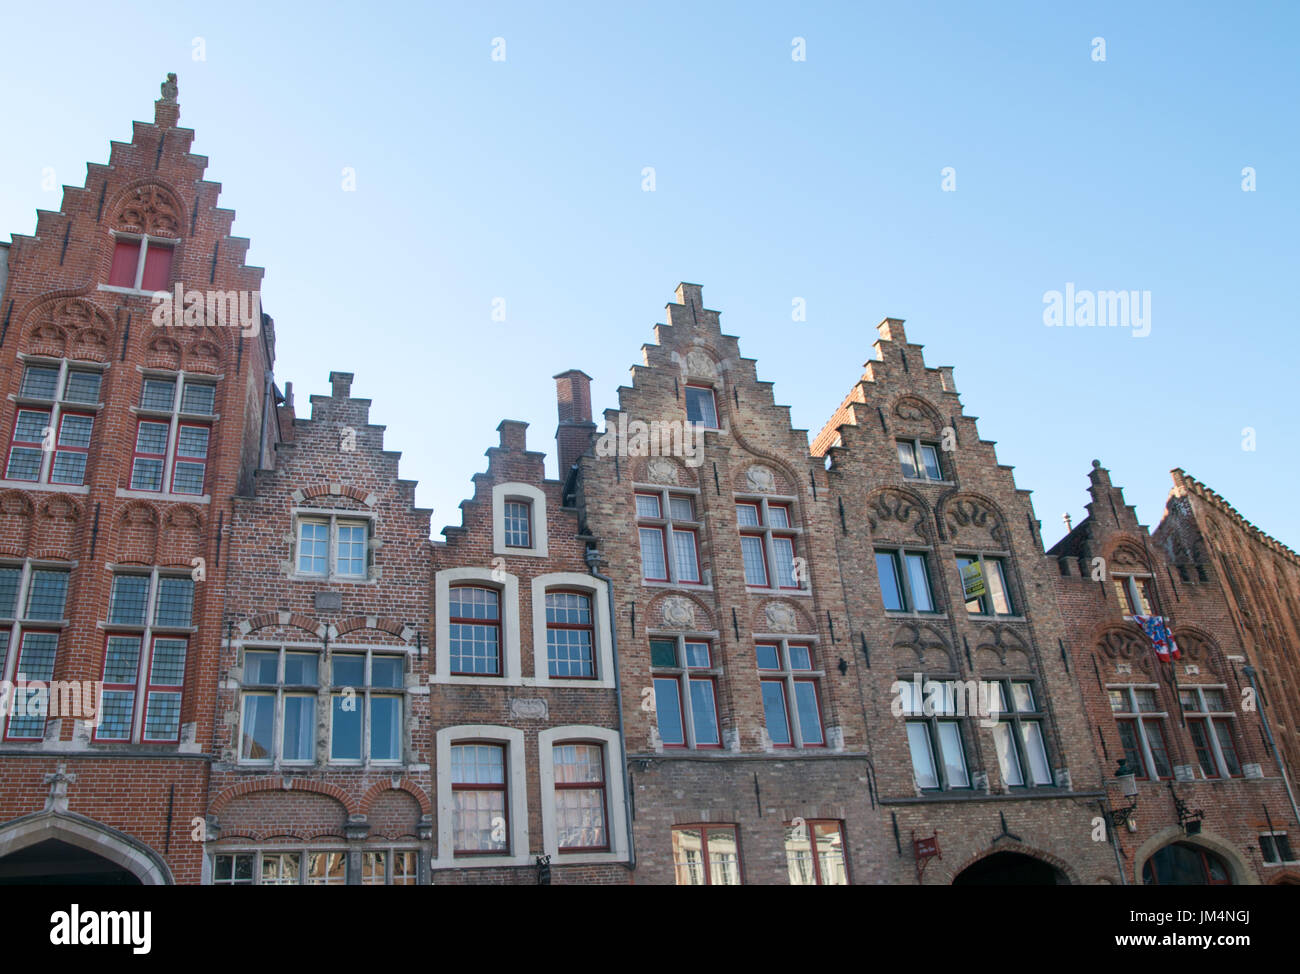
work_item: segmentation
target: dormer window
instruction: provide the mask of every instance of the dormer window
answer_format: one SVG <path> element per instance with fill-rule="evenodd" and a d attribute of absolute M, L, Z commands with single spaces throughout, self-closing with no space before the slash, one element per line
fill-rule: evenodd
<path fill-rule="evenodd" d="M 714 390 L 709 386 L 687 385 L 685 391 L 687 418 L 689 422 L 702 424 L 706 429 L 718 429 L 718 417 Z"/>
<path fill-rule="evenodd" d="M 531 505 L 527 500 L 510 499 L 505 501 L 503 510 L 505 537 L 506 547 L 531 548 Z"/>
<path fill-rule="evenodd" d="M 936 444 L 915 440 L 897 440 L 897 449 L 903 476 L 907 479 L 918 479 L 932 481 L 942 481 L 943 477 L 939 457 L 939 450 Z"/>

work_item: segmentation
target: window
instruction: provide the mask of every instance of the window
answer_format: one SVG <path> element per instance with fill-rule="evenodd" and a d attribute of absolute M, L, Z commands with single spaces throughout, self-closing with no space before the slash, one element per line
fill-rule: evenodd
<path fill-rule="evenodd" d="M 549 677 L 594 679 L 596 675 L 594 655 L 594 629 L 591 598 L 587 593 L 560 591 L 547 591 L 546 596 L 547 656 Z"/>
<path fill-rule="evenodd" d="M 167 484 L 172 494 L 200 495 L 204 493 L 212 427 L 209 422 L 196 422 L 197 417 L 212 417 L 215 400 L 215 385 L 210 380 L 180 374 L 148 374 L 143 378 L 132 462 L 130 486 L 133 491 L 162 492 Z"/>
<path fill-rule="evenodd" d="M 1161 708 L 1157 698 L 1157 687 L 1124 686 L 1108 688 L 1108 695 L 1126 761 L 1136 772 L 1137 778 L 1145 780 L 1150 778 L 1169 779 L 1173 777 L 1164 731 L 1164 723 L 1167 715 Z"/>
<path fill-rule="evenodd" d="M 927 553 L 918 551 L 888 550 L 878 550 L 874 553 L 882 598 L 885 609 L 890 611 L 931 613 L 936 611 L 932 594 Z"/>
<path fill-rule="evenodd" d="M 919 479 L 933 481 L 943 481 L 942 471 L 939 459 L 939 448 L 937 444 L 913 440 L 896 440 L 898 454 L 903 476 L 908 479 Z"/>
<path fill-rule="evenodd" d="M 1119 605 L 1126 615 L 1131 616 L 1153 614 L 1151 593 L 1152 579 L 1148 577 L 1112 574 L 1112 582 L 1117 595 Z"/>
<path fill-rule="evenodd" d="M 316 719 L 320 655 L 317 651 L 296 651 L 281 647 L 248 647 L 243 650 L 243 687 L 240 760 L 247 763 L 311 764 L 315 761 Z"/>
<path fill-rule="evenodd" d="M 1295 861 L 1287 832 L 1262 833 L 1258 836 L 1261 853 L 1264 863 L 1272 865 L 1286 863 L 1291 863 Z"/>
<path fill-rule="evenodd" d="M 1011 787 L 1034 786 L 1052 786 L 1053 776 L 1047 754 L 1043 729 L 1043 715 L 1032 684 L 1027 681 L 999 680 L 991 684 L 996 694 L 999 720 L 992 728 L 1003 783 Z"/>
<path fill-rule="evenodd" d="M 64 619 L 69 573 L 65 570 L 56 570 L 35 568 L 31 571 L 26 605 L 25 619 L 52 622 Z"/>
<path fill-rule="evenodd" d="M 1187 723 L 1203 778 L 1240 777 L 1243 773 L 1234 733 L 1234 716 L 1228 701 L 1225 687 L 1185 687 L 1180 690 L 1180 701 Z"/>
<path fill-rule="evenodd" d="M 686 385 L 685 394 L 687 417 L 688 422 L 701 424 L 708 429 L 718 429 L 718 416 L 714 391 L 711 387 L 695 385 Z"/>
<path fill-rule="evenodd" d="M 256 853 L 239 853 L 237 854 L 219 854 L 214 856 L 213 871 L 213 885 L 255 885 Z"/>
<path fill-rule="evenodd" d="M 737 827 L 732 825 L 675 826 L 672 831 L 676 885 L 741 885 L 742 879 Z"/>
<path fill-rule="evenodd" d="M 362 853 L 362 885 L 416 885 L 418 881 L 418 852 L 411 850 L 367 850 Z"/>
<path fill-rule="evenodd" d="M 738 500 L 736 504 L 737 521 L 740 532 L 741 550 L 746 586 L 768 588 L 774 585 L 778 588 L 796 590 L 805 587 L 795 541 L 798 530 L 794 527 L 792 502 L 764 498 Z"/>
<path fill-rule="evenodd" d="M 1014 615 L 1006 567 L 1006 558 L 976 555 L 958 555 L 956 559 L 962 591 L 968 613 L 982 615 Z"/>
<path fill-rule="evenodd" d="M 449 622 L 450 672 L 454 675 L 501 676 L 502 670 L 500 593 L 494 589 L 470 585 L 456 585 L 450 587 L 448 604 Z"/>
<path fill-rule="evenodd" d="M 710 644 L 706 641 L 679 637 L 650 639 L 652 675 L 658 731 L 663 747 L 720 748 L 721 742 L 716 694 L 716 683 L 720 670 L 713 668 Z"/>
<path fill-rule="evenodd" d="M 5 474 L 6 479 L 80 486 L 84 484 L 87 459 L 96 416 L 84 406 L 97 407 L 102 376 L 98 366 L 61 359 L 32 359 L 25 364 L 18 398 L 21 405 L 17 411 Z M 48 464 L 44 462 L 46 452 L 53 456 Z"/>
<path fill-rule="evenodd" d="M 696 517 L 697 495 L 662 489 L 638 488 L 635 496 L 636 514 L 640 546 L 643 581 L 656 581 L 695 585 L 702 583 L 702 571 L 698 548 L 698 538 L 701 525 Z"/>
<path fill-rule="evenodd" d="M 505 532 L 505 546 L 510 547 L 532 548 L 531 539 L 531 506 L 527 501 L 515 500 L 506 500 L 504 506 Z"/>
<path fill-rule="evenodd" d="M 53 677 L 61 626 L 65 624 L 65 607 L 69 574 L 66 570 L 35 566 L 29 559 L 23 565 L 0 565 L 0 619 L 8 620 L 0 627 L 0 678 L 9 682 L 11 689 L 7 706 L 0 706 L 0 737 L 6 740 L 38 741 L 43 739 L 49 699 L 48 687 L 14 687 L 20 680 L 48 684 Z"/>
<path fill-rule="evenodd" d="M 560 852 L 606 851 L 609 847 L 609 838 L 606 820 L 607 811 L 603 746 L 595 743 L 561 742 L 553 745 L 555 824 Z"/>
<path fill-rule="evenodd" d="M 455 855 L 506 854 L 510 853 L 507 805 L 506 770 L 506 749 L 504 745 L 481 743 L 456 743 L 451 746 L 451 784 L 453 804 L 453 847 Z"/>
<path fill-rule="evenodd" d="M 336 762 L 361 762 L 364 756 L 369 762 L 397 762 L 402 756 L 405 656 L 363 650 L 351 651 L 336 649 L 331 658 L 332 700 L 330 738 L 330 760 Z"/>
<path fill-rule="evenodd" d="M 53 679 L 59 636 L 57 632 L 25 630 L 17 634 L 9 633 L 10 637 L 21 642 L 13 669 L 14 681 L 38 682 L 48 685 L 42 689 L 14 688 L 10 696 L 9 715 L 4 736 L 4 740 L 43 740 L 49 695 L 48 684 Z"/>
<path fill-rule="evenodd" d="M 152 292 L 167 289 L 171 282 L 171 269 L 175 243 L 179 242 L 174 239 L 122 233 L 115 233 L 113 255 L 108 284 L 112 288 Z"/>
<path fill-rule="evenodd" d="M 926 714 L 926 701 L 918 696 L 915 682 L 898 681 L 902 696 L 902 707 L 916 786 L 923 790 L 947 790 L 970 788 L 970 782 L 964 751 L 960 720 L 956 719 L 957 710 L 955 696 L 951 686 L 945 686 L 946 691 L 934 704 L 932 714 Z"/>
<path fill-rule="evenodd" d="M 346 515 L 326 513 L 315 515 L 301 513 L 296 516 L 296 566 L 298 574 L 327 577 L 332 581 L 367 579 L 369 574 L 369 544 L 370 520 L 349 519 Z"/>
<path fill-rule="evenodd" d="M 785 848 L 790 885 L 849 885 L 843 834 L 843 823 L 836 821 L 800 821 L 785 827 Z"/>
<path fill-rule="evenodd" d="M 1160 849 L 1147 860 L 1143 867 L 1143 884 L 1148 885 L 1230 885 L 1230 876 L 1227 866 L 1219 856 L 1202 847 L 1186 843 L 1174 843 Z"/>
<path fill-rule="evenodd" d="M 341 849 L 328 851 L 286 852 L 278 851 L 240 852 L 214 855 L 212 885 L 345 885 L 347 880 L 347 852 Z"/>
<path fill-rule="evenodd" d="M 775 747 L 820 747 L 825 745 L 822 723 L 818 684 L 823 674 L 814 668 L 811 645 L 781 641 L 771 643 L 758 643 L 755 648 L 768 738 Z"/>

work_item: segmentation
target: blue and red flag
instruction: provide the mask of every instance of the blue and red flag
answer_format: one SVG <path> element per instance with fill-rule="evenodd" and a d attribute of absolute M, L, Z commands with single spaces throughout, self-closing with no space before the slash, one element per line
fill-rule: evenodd
<path fill-rule="evenodd" d="M 1159 660 L 1168 663 L 1181 657 L 1180 652 L 1162 616 L 1146 615 L 1138 615 L 1133 617 L 1143 629 L 1151 641 L 1154 650 Z"/>

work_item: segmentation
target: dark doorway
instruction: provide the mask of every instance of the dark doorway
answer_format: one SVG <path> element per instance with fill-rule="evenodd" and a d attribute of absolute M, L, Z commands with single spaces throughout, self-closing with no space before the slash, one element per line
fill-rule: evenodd
<path fill-rule="evenodd" d="M 1059 869 L 1044 861 L 1024 854 L 1012 852 L 998 852 L 981 859 L 965 869 L 953 881 L 953 885 L 1010 885 L 1015 886 L 1038 885 L 1068 885 L 1068 879 Z"/>
<path fill-rule="evenodd" d="M 1143 867 L 1143 884 L 1149 885 L 1231 885 L 1230 873 L 1226 863 L 1217 855 L 1202 847 L 1186 843 L 1174 843 L 1160 849 L 1149 858 Z"/>
<path fill-rule="evenodd" d="M 49 839 L 24 848 L 0 859 L 0 885 L 93 885 L 98 886 L 141 885 L 140 879 L 119 865 L 96 854 L 59 840 Z"/>

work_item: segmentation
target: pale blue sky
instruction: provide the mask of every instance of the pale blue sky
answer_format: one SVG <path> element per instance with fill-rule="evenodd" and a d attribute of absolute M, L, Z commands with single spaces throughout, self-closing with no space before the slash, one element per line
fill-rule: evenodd
<path fill-rule="evenodd" d="M 33 232 L 36 208 L 58 209 L 61 193 L 41 189 L 44 168 L 73 185 L 151 110 L 166 71 L 179 73 L 181 124 L 191 128 L 256 263 L 265 267 L 264 306 L 278 321 L 278 381 L 293 381 L 301 410 L 334 368 L 357 373 L 353 394 L 369 397 L 438 531 L 452 522 L 503 416 L 530 421 L 530 446 L 554 454 L 554 373 L 576 366 L 593 375 L 596 410 L 610 406 L 679 280 L 696 282 L 799 425 L 816 432 L 859 375 L 883 316 L 903 317 L 930 365 L 953 365 L 966 408 L 1033 496 L 1048 545 L 1063 533 L 1062 511 L 1081 516 L 1091 459 L 1101 458 L 1148 524 L 1159 520 L 1173 466 L 1184 466 L 1273 536 L 1300 547 L 1296 518 L 1297 238 L 1300 165 L 1298 10 L 1293 4 L 888 5 L 684 4 L 297 5 L 298 14 L 251 4 L 7 4 L 0 16 L 0 77 L 7 97 L 0 167 L 0 234 Z M 1127 329 L 1049 329 L 1042 323 L 1043 295 L 1072 281 L 1077 289 L 1151 291 L 1151 335 L 1135 340 Z M 341 191 L 342 167 L 356 168 L 357 191 Z M 807 321 L 791 321 L 792 298 L 807 300 Z M 941 191 L 941 169 L 956 169 L 956 192 Z M 791 60 L 793 37 L 806 38 L 807 61 Z M 507 321 L 491 321 L 493 298 L 505 298 Z M 644 166 L 656 168 L 656 191 L 641 190 Z M 1245 166 L 1256 169 L 1257 191 L 1241 191 Z M 491 60 L 493 37 L 505 38 L 505 62 Z M 1257 450 L 1242 450 L 1243 427 L 1255 429 Z M 1096 36 L 1105 38 L 1106 61 L 1091 59 Z M 202 37 L 207 60 L 193 60 L 193 38 Z"/>

